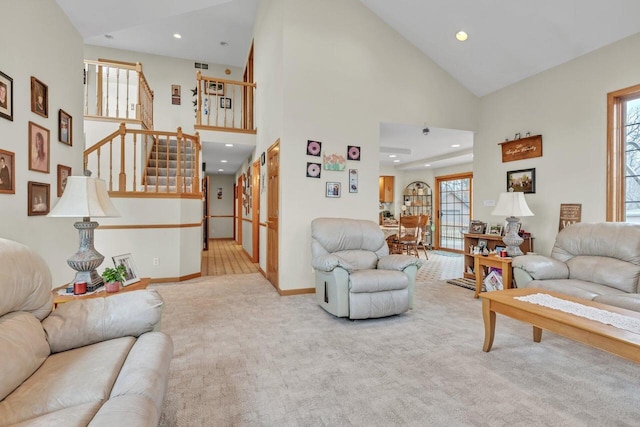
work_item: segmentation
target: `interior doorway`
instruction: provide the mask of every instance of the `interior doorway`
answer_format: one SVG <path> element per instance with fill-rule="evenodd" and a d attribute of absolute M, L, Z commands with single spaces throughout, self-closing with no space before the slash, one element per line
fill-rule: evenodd
<path fill-rule="evenodd" d="M 279 247 L 279 142 L 279 138 L 267 151 L 267 191 L 267 247 L 266 278 L 277 289 L 279 289 L 278 267 L 279 261 L 278 249 Z"/>

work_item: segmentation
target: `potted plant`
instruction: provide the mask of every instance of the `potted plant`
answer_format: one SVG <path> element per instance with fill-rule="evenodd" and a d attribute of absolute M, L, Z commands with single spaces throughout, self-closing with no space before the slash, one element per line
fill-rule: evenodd
<path fill-rule="evenodd" d="M 114 268 L 108 267 L 103 271 L 102 276 L 105 283 L 105 288 L 106 292 L 110 293 L 119 291 L 121 283 L 125 281 L 126 270 L 125 266 L 121 264 Z"/>

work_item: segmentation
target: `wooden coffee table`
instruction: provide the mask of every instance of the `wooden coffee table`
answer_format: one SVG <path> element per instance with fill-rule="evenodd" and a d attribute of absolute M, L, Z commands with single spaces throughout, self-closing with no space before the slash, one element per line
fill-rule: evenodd
<path fill-rule="evenodd" d="M 640 319 L 640 313 L 633 311 L 577 298 L 554 292 L 533 288 L 525 288 L 482 293 L 483 315 L 485 329 L 484 352 L 490 352 L 493 343 L 496 319 L 496 312 L 533 325 L 533 342 L 540 342 L 543 329 L 553 332 L 576 341 L 590 345 L 636 362 L 640 364 L 640 334 L 635 333 L 606 324 L 547 307 L 517 300 L 513 297 L 523 296 L 540 293 L 630 317 Z"/>
<path fill-rule="evenodd" d="M 150 282 L 150 278 L 141 278 L 139 282 L 133 283 L 125 287 L 121 287 L 119 291 L 114 293 L 106 293 L 104 286 L 99 291 L 89 294 L 78 295 L 68 294 L 60 295 L 58 291 L 64 289 L 68 286 L 66 285 L 61 286 L 52 290 L 54 298 L 54 308 L 63 303 L 71 301 L 93 298 L 106 297 L 132 291 L 146 289 Z"/>

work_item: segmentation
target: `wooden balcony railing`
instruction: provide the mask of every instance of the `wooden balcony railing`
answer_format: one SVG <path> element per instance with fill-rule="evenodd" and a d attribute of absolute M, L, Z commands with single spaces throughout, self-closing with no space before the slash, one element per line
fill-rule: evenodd
<path fill-rule="evenodd" d="M 153 129 L 153 103 L 154 95 L 142 71 L 142 65 L 115 61 L 102 60 L 94 61 L 85 59 L 84 80 L 85 85 L 84 96 L 84 118 L 121 121 L 133 123 L 141 123 L 144 129 Z"/>
<path fill-rule="evenodd" d="M 127 129 L 125 123 L 121 123 L 120 128 L 84 152 L 84 170 L 90 170 L 97 177 L 106 180 L 109 192 L 143 194 L 156 193 L 201 196 L 199 172 L 201 147 L 199 134 L 191 135 L 183 133 L 181 127 L 175 132 L 133 129 Z"/>
<path fill-rule="evenodd" d="M 197 78 L 196 129 L 209 130 L 217 130 L 247 133 L 256 133 L 254 121 L 254 99 L 256 84 L 204 76 L 198 71 L 196 76 Z"/>

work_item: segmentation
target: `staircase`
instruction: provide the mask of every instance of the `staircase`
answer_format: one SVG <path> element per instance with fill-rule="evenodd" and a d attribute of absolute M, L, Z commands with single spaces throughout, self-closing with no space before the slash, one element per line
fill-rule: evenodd
<path fill-rule="evenodd" d="M 147 191 L 179 193 L 188 193 L 192 192 L 193 181 L 196 174 L 196 168 L 200 166 L 196 164 L 196 145 L 184 140 L 181 141 L 180 148 L 177 139 L 170 139 L 167 143 L 167 138 L 157 138 L 148 157 L 147 165 L 143 182 Z"/>

